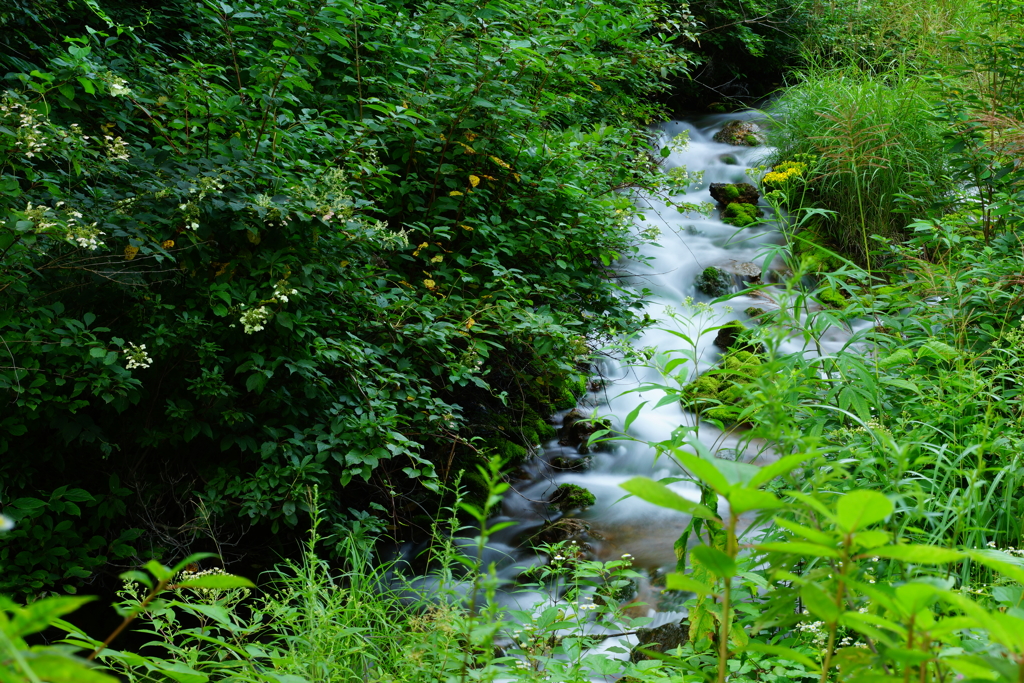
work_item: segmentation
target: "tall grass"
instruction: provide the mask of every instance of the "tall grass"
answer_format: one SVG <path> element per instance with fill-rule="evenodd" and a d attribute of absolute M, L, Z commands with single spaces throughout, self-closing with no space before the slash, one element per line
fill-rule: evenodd
<path fill-rule="evenodd" d="M 902 73 L 881 77 L 852 69 L 837 71 L 809 71 L 773 105 L 769 144 L 776 149 L 769 161 L 773 163 L 793 158 L 797 153 L 817 156 L 817 165 L 808 179 L 816 205 L 836 213 L 818 224 L 816 231 L 839 250 L 870 264 L 871 236 L 903 238 L 910 216 L 900 212 L 900 196 L 908 194 L 925 203 L 949 189 L 943 178 L 946 147 L 939 124 L 934 121 L 924 82 Z"/>

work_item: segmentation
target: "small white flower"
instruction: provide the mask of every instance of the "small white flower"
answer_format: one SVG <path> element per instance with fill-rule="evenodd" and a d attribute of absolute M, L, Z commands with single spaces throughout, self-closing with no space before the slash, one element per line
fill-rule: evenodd
<path fill-rule="evenodd" d="M 149 368 L 152 364 L 152 360 L 146 351 L 146 344 L 138 345 L 132 343 L 128 343 L 123 352 L 127 358 L 126 369 L 131 370 L 138 368 L 143 369 Z"/>
<path fill-rule="evenodd" d="M 5 532 L 10 530 L 14 528 L 14 521 L 10 518 L 4 515 L 0 514 L 0 532 Z"/>
<path fill-rule="evenodd" d="M 244 331 L 248 335 L 265 329 L 265 324 L 270 315 L 265 306 L 260 307 L 243 311 L 240 317 L 240 321 L 243 325 Z"/>

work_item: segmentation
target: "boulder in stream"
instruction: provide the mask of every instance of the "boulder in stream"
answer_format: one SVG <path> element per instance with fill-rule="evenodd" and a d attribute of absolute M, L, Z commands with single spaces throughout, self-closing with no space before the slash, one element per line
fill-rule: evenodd
<path fill-rule="evenodd" d="M 599 430 L 612 428 L 609 421 L 603 420 L 591 419 L 578 409 L 574 409 L 564 416 L 559 445 L 575 447 L 579 453 L 585 455 L 590 453 L 591 449 L 588 443 L 591 435 Z"/>
<path fill-rule="evenodd" d="M 631 652 L 630 661 L 634 663 L 645 660 L 654 659 L 647 652 L 664 654 L 684 645 L 688 639 L 688 625 L 678 622 L 672 622 L 653 628 L 642 628 L 637 630 L 638 643 Z"/>
<path fill-rule="evenodd" d="M 730 275 L 720 268 L 712 267 L 707 267 L 699 274 L 695 280 L 695 285 L 698 290 L 712 297 L 718 297 L 727 294 L 732 284 L 732 279 Z"/>
<path fill-rule="evenodd" d="M 558 486 L 555 491 L 549 499 L 549 505 L 564 513 L 572 510 L 590 507 L 596 503 L 596 499 L 595 495 L 583 487 L 573 484 L 566 483 Z"/>
<path fill-rule="evenodd" d="M 713 141 L 738 146 L 758 146 L 765 143 L 765 138 L 763 130 L 755 122 L 739 120 L 734 120 L 729 122 L 713 136 Z"/>
<path fill-rule="evenodd" d="M 759 355 L 747 350 L 732 350 L 723 356 L 722 360 L 715 366 L 684 387 L 680 401 L 682 408 L 700 413 L 702 418 L 717 420 L 723 423 L 735 423 L 739 421 L 740 416 L 749 404 L 746 398 L 744 386 L 758 377 L 761 373 L 762 359 Z"/>
<path fill-rule="evenodd" d="M 709 192 L 714 199 L 720 204 L 724 206 L 734 202 L 752 204 L 756 204 L 760 197 L 758 190 L 751 183 L 710 183 Z"/>

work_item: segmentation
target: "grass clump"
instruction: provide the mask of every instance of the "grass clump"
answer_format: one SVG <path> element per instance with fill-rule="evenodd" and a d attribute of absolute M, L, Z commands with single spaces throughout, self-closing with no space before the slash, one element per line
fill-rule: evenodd
<path fill-rule="evenodd" d="M 864 262 L 869 259 L 869 236 L 904 239 L 910 216 L 900 212 L 899 195 L 911 194 L 924 201 L 940 197 L 949 188 L 945 178 L 946 147 L 939 124 L 934 120 L 924 81 L 901 74 L 878 76 L 853 70 L 804 73 L 801 82 L 788 89 L 777 103 L 773 126 L 768 130 L 769 142 L 776 150 L 768 161 L 775 165 L 791 159 L 816 157 L 816 164 L 806 170 L 806 181 L 814 186 L 814 203 L 831 213 L 819 223 L 818 232 L 824 239 Z"/>

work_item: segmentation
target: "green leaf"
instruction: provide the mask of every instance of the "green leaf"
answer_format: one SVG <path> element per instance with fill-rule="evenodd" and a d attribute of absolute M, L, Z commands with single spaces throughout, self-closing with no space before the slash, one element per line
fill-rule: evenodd
<path fill-rule="evenodd" d="M 661 507 L 677 510 L 698 518 L 719 521 L 718 516 L 707 507 L 684 498 L 664 485 L 645 477 L 636 477 L 619 485 L 625 490 L 641 499 Z"/>
<path fill-rule="evenodd" d="M 840 526 L 847 531 L 855 531 L 866 527 L 883 520 L 891 514 L 894 508 L 892 502 L 882 494 L 875 491 L 865 490 L 856 490 L 840 498 L 837 505 L 837 518 Z"/>
<path fill-rule="evenodd" d="M 962 655 L 962 656 L 941 657 L 941 662 L 965 678 L 971 679 L 990 680 L 998 680 L 1000 676 L 996 671 L 992 669 L 991 665 L 981 657 L 976 655 Z"/>
<path fill-rule="evenodd" d="M 894 545 L 871 549 L 864 554 L 868 556 L 874 556 L 898 560 L 905 562 L 919 564 L 945 564 L 962 560 L 966 554 L 957 550 L 936 546 L 907 544 L 909 545 Z"/>
<path fill-rule="evenodd" d="M 727 578 L 736 574 L 737 568 L 735 561 L 722 551 L 716 548 L 704 545 L 699 545 L 690 550 L 691 561 L 697 562 L 719 578 Z"/>
<path fill-rule="evenodd" d="M 54 654 L 30 655 L 28 662 L 31 669 L 40 679 L 52 683 L 119 683 L 117 679 L 100 671 L 84 662 L 67 657 Z"/>
<path fill-rule="evenodd" d="M 254 588 L 255 586 L 251 581 L 244 577 L 228 574 L 210 574 L 179 582 L 175 585 L 182 587 L 214 588 L 219 589 L 246 588 Z"/>
<path fill-rule="evenodd" d="M 718 463 L 707 460 L 681 450 L 675 449 L 673 453 L 680 463 L 696 477 L 707 484 L 719 494 L 723 494 L 731 488 L 729 481 L 717 467 Z"/>
<path fill-rule="evenodd" d="M 678 572 L 673 572 L 666 575 L 666 588 L 670 590 L 678 590 L 696 593 L 698 595 L 715 595 L 714 590 L 705 584 Z"/>
<path fill-rule="evenodd" d="M 906 348 L 901 348 L 882 359 L 878 363 L 879 368 L 885 369 L 897 365 L 912 363 L 915 358 L 911 350 Z"/>
<path fill-rule="evenodd" d="M 839 619 L 841 613 L 839 609 L 836 605 L 835 600 L 815 584 L 807 583 L 802 586 L 800 590 L 801 598 L 809 612 L 831 625 L 836 623 Z"/>
<path fill-rule="evenodd" d="M 758 472 L 750 479 L 748 486 L 753 487 L 757 487 L 793 470 L 813 456 L 806 454 L 795 454 L 783 457 L 776 461 L 760 468 Z"/>
<path fill-rule="evenodd" d="M 750 641 L 740 650 L 746 652 L 756 652 L 773 655 L 779 658 L 799 663 L 806 667 L 810 672 L 819 672 L 821 667 L 809 657 L 790 648 L 775 645 L 771 645 L 758 641 Z"/>
<path fill-rule="evenodd" d="M 773 543 L 766 543 L 755 546 L 757 550 L 815 557 L 839 558 L 839 554 L 836 549 L 813 543 L 797 542 L 775 542 Z"/>
<path fill-rule="evenodd" d="M 950 361 L 954 360 L 960 356 L 960 352 L 955 348 L 939 341 L 932 340 L 919 347 L 917 356 L 920 358 L 927 356 L 931 356 L 944 361 Z"/>
<path fill-rule="evenodd" d="M 739 515 L 750 510 L 761 509 L 774 509 L 782 507 L 783 503 L 775 496 L 768 492 L 753 488 L 737 488 L 732 489 L 727 496 L 733 515 Z"/>

